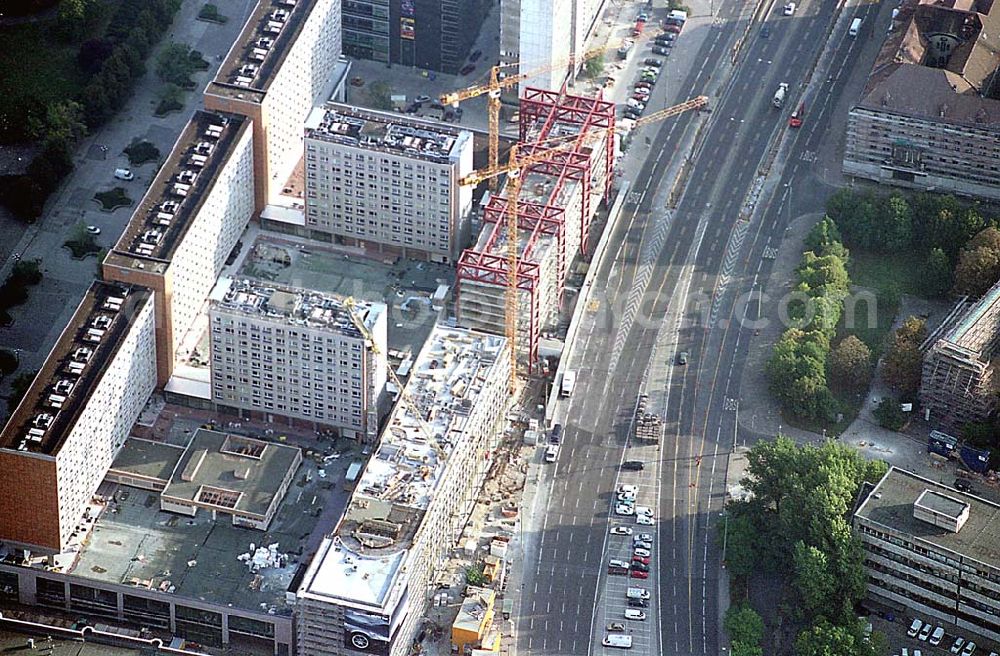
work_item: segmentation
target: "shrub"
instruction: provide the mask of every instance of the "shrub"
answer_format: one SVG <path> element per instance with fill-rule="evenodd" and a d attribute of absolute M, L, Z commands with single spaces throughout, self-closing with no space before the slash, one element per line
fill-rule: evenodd
<path fill-rule="evenodd" d="M 218 8 L 215 4 L 205 4 L 199 12 L 198 17 L 199 19 L 222 24 L 228 21 L 229 18 L 219 13 Z"/>
<path fill-rule="evenodd" d="M 139 166 L 147 162 L 156 161 L 161 155 L 160 151 L 150 142 L 134 140 L 123 152 L 128 156 L 129 162 L 132 166 Z"/>

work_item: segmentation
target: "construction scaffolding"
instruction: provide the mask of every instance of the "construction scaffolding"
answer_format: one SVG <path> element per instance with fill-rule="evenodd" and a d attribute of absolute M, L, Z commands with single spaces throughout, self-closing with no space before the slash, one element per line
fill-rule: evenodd
<path fill-rule="evenodd" d="M 920 398 L 922 406 L 939 427 L 953 430 L 961 428 L 965 423 L 985 420 L 996 409 L 998 388 L 994 375 L 995 359 L 1000 343 L 1000 284 L 997 284 L 955 321 L 954 325 L 946 331 L 944 337 L 936 340 L 927 352 L 923 362 Z"/>
<path fill-rule="evenodd" d="M 519 131 L 523 156 L 534 156 L 542 146 L 531 146 L 545 140 L 577 136 L 574 147 L 561 149 L 524 169 L 517 206 L 518 239 L 517 280 L 519 313 L 518 332 L 519 356 L 533 371 L 538 362 L 538 345 L 542 330 L 557 321 L 567 273 L 577 253 L 587 251 L 591 221 L 601 201 L 609 197 L 616 151 L 614 143 L 615 104 L 602 99 L 563 95 L 557 92 L 529 88 L 521 100 Z M 504 303 L 508 280 L 507 233 L 506 216 L 509 200 L 504 191 L 491 197 L 483 209 L 483 229 L 476 244 L 460 256 L 457 269 L 457 309 L 462 326 L 503 334 L 505 327 Z"/>

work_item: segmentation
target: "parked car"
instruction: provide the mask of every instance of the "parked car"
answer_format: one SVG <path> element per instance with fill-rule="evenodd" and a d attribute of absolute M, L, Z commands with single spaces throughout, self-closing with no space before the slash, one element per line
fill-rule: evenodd
<path fill-rule="evenodd" d="M 648 548 L 638 547 L 633 547 L 633 556 L 644 557 L 651 557 L 651 552 Z"/>
<path fill-rule="evenodd" d="M 637 541 L 633 543 L 633 548 L 637 554 L 640 549 L 647 550 L 652 550 L 652 544 L 647 541 Z"/>
<path fill-rule="evenodd" d="M 641 117 L 641 113 L 638 112 L 631 109 L 629 109 L 624 112 L 623 117 L 627 119 L 633 120 L 637 120 Z"/>
<path fill-rule="evenodd" d="M 643 506 L 637 506 L 635 509 L 636 514 L 650 517 L 654 516 L 654 512 L 652 508 L 647 507 Z"/>
<path fill-rule="evenodd" d="M 640 579 L 648 579 L 649 575 L 649 571 L 643 571 L 634 569 L 630 571 L 630 577 Z"/>
<path fill-rule="evenodd" d="M 951 653 L 955 654 L 959 654 L 962 650 L 965 645 L 965 639 L 961 637 L 957 637 L 954 642 L 950 649 Z"/>
<path fill-rule="evenodd" d="M 633 532 L 633 528 L 626 526 L 615 526 L 610 529 L 610 535 L 631 535 Z"/>
<path fill-rule="evenodd" d="M 632 506 L 625 504 L 616 504 L 615 509 L 615 514 L 622 516 L 631 516 L 635 514 Z"/>
<path fill-rule="evenodd" d="M 637 89 L 652 89 L 655 83 L 651 81 L 640 80 L 635 83 L 634 88 Z"/>
<path fill-rule="evenodd" d="M 669 56 L 670 52 L 669 47 L 661 45 L 657 45 L 652 48 L 653 55 L 654 54 L 665 56 Z"/>
<path fill-rule="evenodd" d="M 461 68 L 459 73 L 464 76 L 471 73 L 476 69 L 475 64 L 470 64 L 465 65 Z"/>
<path fill-rule="evenodd" d="M 682 30 L 682 26 L 675 24 L 669 24 L 664 27 L 664 31 L 668 34 L 679 34 Z"/>
<path fill-rule="evenodd" d="M 684 352 L 680 352 L 677 359 L 677 363 L 680 365 L 686 365 L 688 361 L 688 354 L 685 350 Z"/>
<path fill-rule="evenodd" d="M 929 623 L 925 623 L 918 636 L 919 640 L 924 641 L 928 640 L 933 629 L 933 625 Z"/>
<path fill-rule="evenodd" d="M 649 17 L 647 12 L 640 12 L 637 17 L 636 21 L 639 22 L 644 22 L 648 21 Z"/>
<path fill-rule="evenodd" d="M 637 496 L 638 490 L 638 486 L 629 484 L 625 484 L 618 487 L 617 492 L 620 494 L 626 494 L 630 493 Z"/>
<path fill-rule="evenodd" d="M 929 644 L 936 646 L 940 644 L 945 635 L 945 631 L 943 627 L 938 626 L 934 630 L 929 640 Z"/>
<path fill-rule="evenodd" d="M 630 460 L 622 463 L 621 467 L 623 470 L 634 471 L 642 471 L 644 468 L 644 462 L 635 460 Z"/>
<path fill-rule="evenodd" d="M 764 25 L 761 30 L 760 34 L 761 38 L 766 39 L 768 39 L 770 35 L 770 30 L 769 26 L 765 25 Z"/>
<path fill-rule="evenodd" d="M 789 2 L 783 6 L 783 14 L 786 16 L 790 16 L 794 15 L 797 6 L 795 2 Z"/>
<path fill-rule="evenodd" d="M 641 563 L 647 566 L 650 562 L 650 557 L 646 556 L 642 556 L 634 554 L 632 558 L 632 563 Z"/>
<path fill-rule="evenodd" d="M 642 611 L 634 609 L 627 608 L 624 612 L 624 618 L 632 620 L 642 621 L 646 619 L 646 613 Z M 991 654 L 991 656 L 995 656 L 995 654 Z"/>
<path fill-rule="evenodd" d="M 134 179 L 134 173 L 129 170 L 131 169 L 123 168 L 116 168 L 114 172 L 114 177 L 121 180 L 130 181 Z"/>
<path fill-rule="evenodd" d="M 910 637 L 916 637 L 922 628 L 923 624 L 922 620 L 915 618 L 912 622 L 906 634 Z"/>
<path fill-rule="evenodd" d="M 648 58 L 644 60 L 644 65 L 659 68 L 662 66 L 662 60 L 654 58 Z"/>
<path fill-rule="evenodd" d="M 551 444 L 560 444 L 562 439 L 563 433 L 563 427 L 561 423 L 556 423 L 553 427 L 550 433 L 549 439 Z"/>
<path fill-rule="evenodd" d="M 643 572 L 649 572 L 649 565 L 642 563 L 633 561 L 631 564 L 631 569 Z"/>
<path fill-rule="evenodd" d="M 627 606 L 631 608 L 648 608 L 650 604 L 648 600 L 644 599 L 629 598 L 627 601 Z"/>
<path fill-rule="evenodd" d="M 608 624 L 606 628 L 608 632 L 626 632 L 626 627 L 625 623 L 621 622 L 613 622 Z"/>
<path fill-rule="evenodd" d="M 962 479 L 955 479 L 954 484 L 954 488 L 960 491 L 967 492 L 972 492 L 972 487 L 969 483 Z"/>
<path fill-rule="evenodd" d="M 633 536 L 633 543 L 642 541 L 652 542 L 653 538 L 652 534 L 645 533 L 641 533 Z"/>
<path fill-rule="evenodd" d="M 646 93 L 634 92 L 631 98 L 638 101 L 642 103 L 647 103 L 650 96 L 648 92 Z"/>
<path fill-rule="evenodd" d="M 656 524 L 653 518 L 648 516 L 642 515 L 637 515 L 636 520 L 637 524 L 641 525 L 652 526 Z"/>
<path fill-rule="evenodd" d="M 630 491 L 628 492 L 619 492 L 616 498 L 620 501 L 627 501 L 634 502 L 636 498 L 636 493 Z"/>
<path fill-rule="evenodd" d="M 481 50 L 476 50 L 471 53 L 469 57 L 469 61 L 473 62 L 477 62 L 482 55 L 483 54 Z"/>
<path fill-rule="evenodd" d="M 100 235 L 102 230 L 98 227 L 93 225 L 89 225 L 86 229 L 87 232 L 92 235 Z"/>
<path fill-rule="evenodd" d="M 972 656 L 976 649 L 976 644 L 970 640 L 966 644 L 962 652 L 961 656 Z"/>

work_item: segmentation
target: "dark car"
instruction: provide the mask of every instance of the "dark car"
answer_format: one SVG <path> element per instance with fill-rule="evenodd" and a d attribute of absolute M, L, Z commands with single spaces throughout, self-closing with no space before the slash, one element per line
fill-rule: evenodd
<path fill-rule="evenodd" d="M 621 469 L 631 471 L 642 471 L 644 468 L 644 463 L 641 461 L 629 460 L 622 463 Z"/>
<path fill-rule="evenodd" d="M 636 561 L 631 562 L 631 569 L 635 571 L 645 572 L 649 572 L 649 565 Z"/>
<path fill-rule="evenodd" d="M 656 43 L 669 43 L 675 41 L 677 37 L 675 34 L 668 32 L 657 36 L 655 40 Z"/>
<path fill-rule="evenodd" d="M 956 479 L 954 482 L 954 488 L 960 491 L 967 492 L 972 492 L 972 486 L 967 482 L 961 479 Z"/>
<path fill-rule="evenodd" d="M 641 114 L 630 109 L 624 112 L 623 116 L 628 119 L 635 120 L 639 119 L 641 116 Z"/>
<path fill-rule="evenodd" d="M 658 68 L 662 66 L 662 61 L 658 59 L 652 58 L 648 58 L 643 62 L 647 66 L 652 66 Z"/>
<path fill-rule="evenodd" d="M 550 433 L 549 439 L 550 443 L 555 444 L 560 444 L 562 440 L 563 434 L 563 426 L 557 422 L 553 427 Z"/>
<path fill-rule="evenodd" d="M 468 64 L 461 68 L 459 74 L 464 76 L 472 73 L 475 69 L 475 64 Z"/>
<path fill-rule="evenodd" d="M 657 45 L 652 48 L 652 53 L 663 56 L 669 56 L 670 50 L 666 46 Z"/>
<path fill-rule="evenodd" d="M 761 28 L 760 36 L 765 39 L 769 38 L 770 34 L 770 31 L 769 26 L 766 25 Z"/>
<path fill-rule="evenodd" d="M 470 54 L 469 59 L 470 62 L 477 62 L 483 54 L 481 50 L 475 50 Z"/>
<path fill-rule="evenodd" d="M 631 598 L 627 600 L 627 606 L 634 608 L 648 608 L 650 604 L 648 600 L 640 599 L 633 599 Z"/>

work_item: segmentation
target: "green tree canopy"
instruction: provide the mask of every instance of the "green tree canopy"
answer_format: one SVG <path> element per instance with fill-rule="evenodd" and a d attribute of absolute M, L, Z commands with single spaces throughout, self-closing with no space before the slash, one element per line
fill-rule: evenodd
<path fill-rule="evenodd" d="M 830 382 L 839 389 L 851 392 L 860 392 L 868 388 L 871 377 L 871 351 L 867 345 L 857 337 L 851 334 L 845 338 L 830 352 L 829 361 Z"/>
<path fill-rule="evenodd" d="M 764 623 L 762 617 L 746 602 L 731 606 L 727 611 L 724 618 L 724 627 L 732 642 L 742 642 L 749 645 L 759 645 L 764 636 Z"/>

